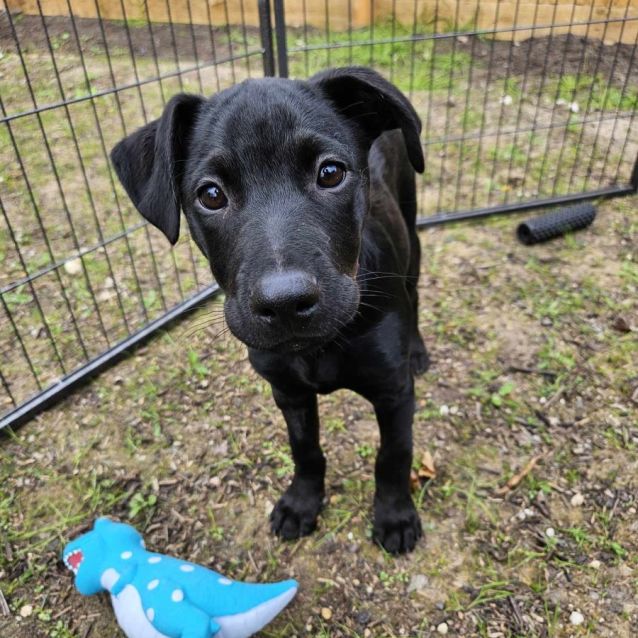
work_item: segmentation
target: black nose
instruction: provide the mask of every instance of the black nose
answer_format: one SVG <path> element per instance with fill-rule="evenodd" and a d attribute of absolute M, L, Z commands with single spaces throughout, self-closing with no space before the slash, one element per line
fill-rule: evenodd
<path fill-rule="evenodd" d="M 277 322 L 296 322 L 309 319 L 318 306 L 320 292 L 316 278 L 302 271 L 286 271 L 263 275 L 254 289 L 251 301 L 252 309 L 256 316 L 270 323 Z"/>

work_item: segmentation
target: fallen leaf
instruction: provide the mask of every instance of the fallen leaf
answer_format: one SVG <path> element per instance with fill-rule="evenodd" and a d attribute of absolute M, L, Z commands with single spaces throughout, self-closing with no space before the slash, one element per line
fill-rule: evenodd
<path fill-rule="evenodd" d="M 533 469 L 542 457 L 542 455 L 537 455 L 528 462 L 521 471 L 511 477 L 505 485 L 495 490 L 496 495 L 502 496 L 508 493 L 517 487 L 520 483 Z"/>
<path fill-rule="evenodd" d="M 433 458 L 429 451 L 426 450 L 423 454 L 421 458 L 421 465 L 418 470 L 418 476 L 422 478 L 431 479 L 436 478 L 436 469 L 434 463 Z"/>
<path fill-rule="evenodd" d="M 417 470 L 412 469 L 410 476 L 410 483 L 412 491 L 416 491 L 421 488 L 425 481 L 434 479 L 437 473 L 431 453 L 427 450 L 421 455 L 420 464 Z"/>

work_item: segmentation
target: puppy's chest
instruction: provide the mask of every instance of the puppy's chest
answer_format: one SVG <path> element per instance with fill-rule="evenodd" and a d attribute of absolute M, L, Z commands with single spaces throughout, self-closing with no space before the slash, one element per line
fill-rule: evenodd
<path fill-rule="evenodd" d="M 330 393 L 339 388 L 343 387 L 347 376 L 343 358 L 339 353 L 328 351 L 311 358 L 304 358 L 291 368 L 291 373 L 295 376 L 297 381 L 311 388 L 316 392 L 322 394 Z"/>

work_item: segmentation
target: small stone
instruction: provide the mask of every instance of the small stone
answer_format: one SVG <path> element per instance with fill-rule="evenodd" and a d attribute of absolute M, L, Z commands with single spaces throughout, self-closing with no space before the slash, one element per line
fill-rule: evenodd
<path fill-rule="evenodd" d="M 579 507 L 583 505 L 584 501 L 584 497 L 581 493 L 577 492 L 579 493 L 574 494 L 571 499 L 570 502 L 573 507 Z"/>
<path fill-rule="evenodd" d="M 408 593 L 424 590 L 427 587 L 429 580 L 427 576 L 423 574 L 414 574 L 411 579 L 407 589 Z"/>
<path fill-rule="evenodd" d="M 76 275 L 82 272 L 82 264 L 81 259 L 77 258 L 72 260 L 68 261 L 64 264 L 64 270 L 70 275 Z"/>
<path fill-rule="evenodd" d="M 600 569 L 601 565 L 601 563 L 599 560 L 595 559 L 589 563 L 589 565 L 592 569 L 596 569 L 596 570 Z"/>
<path fill-rule="evenodd" d="M 448 416 L 450 412 L 449 406 L 448 406 L 444 404 L 440 406 L 440 415 L 443 416 Z"/>
<path fill-rule="evenodd" d="M 619 332 L 626 333 L 631 332 L 631 327 L 625 318 L 621 316 L 617 316 L 614 320 L 612 324 L 612 328 Z"/>
<path fill-rule="evenodd" d="M 322 609 L 321 607 L 321 617 L 325 620 L 327 621 L 331 619 L 333 615 L 333 613 L 331 609 L 327 607 L 323 607 Z"/>
<path fill-rule="evenodd" d="M 554 528 L 550 527 L 546 529 L 545 533 L 548 538 L 552 538 L 555 537 L 555 533 L 556 535 Z"/>
<path fill-rule="evenodd" d="M 448 634 L 448 626 L 446 622 L 443 622 L 438 625 L 436 629 L 437 633 L 444 635 Z"/>
<path fill-rule="evenodd" d="M 364 611 L 359 612 L 356 616 L 357 623 L 361 625 L 366 625 L 370 622 L 372 618 L 370 612 L 366 610 L 362 610 Z"/>
<path fill-rule="evenodd" d="M 526 519 L 534 516 L 535 515 L 535 511 L 531 508 L 526 508 L 517 513 L 516 518 L 521 521 L 526 520 Z"/>
<path fill-rule="evenodd" d="M 33 606 L 29 604 L 27 604 L 22 607 L 19 611 L 20 616 L 23 618 L 27 618 L 31 616 L 33 612 Z"/>
<path fill-rule="evenodd" d="M 584 618 L 583 614 L 578 611 L 573 611 L 570 615 L 570 623 L 573 625 L 580 625 L 584 622 Z"/>
<path fill-rule="evenodd" d="M 619 575 L 623 578 L 628 578 L 632 576 L 633 572 L 632 568 L 625 564 L 622 564 L 618 566 L 617 571 Z"/>
<path fill-rule="evenodd" d="M 546 316 L 544 316 L 541 320 L 541 325 L 545 327 L 549 327 L 553 325 L 553 323 L 552 319 Z"/>

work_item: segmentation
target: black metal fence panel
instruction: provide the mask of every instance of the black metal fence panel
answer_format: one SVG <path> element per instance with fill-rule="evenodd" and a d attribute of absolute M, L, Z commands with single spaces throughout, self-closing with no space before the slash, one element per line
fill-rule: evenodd
<path fill-rule="evenodd" d="M 89 371 L 108 354 L 113 355 L 147 335 L 149 323 L 156 326 L 179 309 L 186 309 L 215 291 L 209 269 L 185 231 L 174 250 L 134 209 L 110 168 L 108 152 L 121 137 L 160 115 L 164 103 L 178 91 L 212 94 L 245 78 L 264 75 L 264 52 L 258 28 L 232 24 L 154 23 L 150 20 L 128 19 L 126 4 L 120 1 L 121 20 L 103 20 L 97 0 L 94 19 L 76 18 L 71 1 L 67 2 L 68 16 L 45 16 L 40 2 L 36 15 L 8 11 L 0 14 L 0 162 L 2 166 L 0 200 L 0 417 L 12 422 L 48 397 L 61 391 L 81 371 Z M 165 0 L 166 11 L 170 17 L 171 3 Z"/>
<path fill-rule="evenodd" d="M 478 3 L 465 0 L 424 0 L 369 3 L 365 25 L 357 1 L 319 3 L 303 1 L 299 19 L 297 3 L 275 0 L 277 41 L 288 45 L 284 66 L 278 72 L 301 78 L 329 66 L 360 64 L 375 67 L 408 95 L 422 119 L 426 170 L 420 182 L 421 225 L 601 196 L 633 193 L 638 186 L 634 173 L 638 151 L 638 59 L 638 4 L 635 0 L 526 2 L 519 0 Z M 295 6 L 296 26 L 284 17 L 284 8 Z"/>
<path fill-rule="evenodd" d="M 130 0 L 95 1 L 91 18 L 77 16 L 72 1 L 67 0 L 64 15 L 46 16 L 46 2 L 36 1 L 30 13 L 9 10 L 0 15 L 0 427 L 23 420 L 168 321 L 199 304 L 217 290 L 206 265 L 186 233 L 174 249 L 136 213 L 109 166 L 108 152 L 122 136 L 158 116 L 167 100 L 178 91 L 211 94 L 247 78 L 274 74 L 276 62 L 279 75 L 302 78 L 329 66 L 357 64 L 375 67 L 408 95 L 422 118 L 426 171 L 420 179 L 420 207 L 423 225 L 598 196 L 634 192 L 638 186 L 638 60 L 638 5 L 635 0 L 535 3 L 516 0 L 487 3 L 434 0 L 271 0 L 227 0 L 213 5 L 206 0 L 157 0 L 141 3 L 133 16 Z M 162 20 L 152 16 L 160 4 Z"/>

